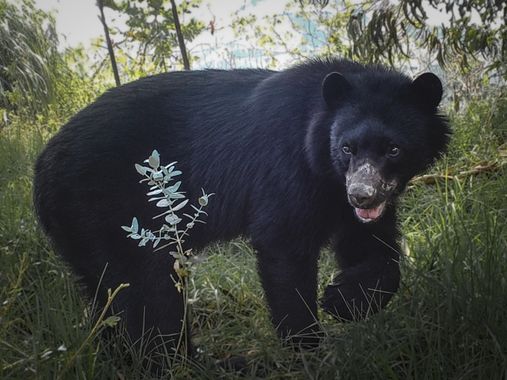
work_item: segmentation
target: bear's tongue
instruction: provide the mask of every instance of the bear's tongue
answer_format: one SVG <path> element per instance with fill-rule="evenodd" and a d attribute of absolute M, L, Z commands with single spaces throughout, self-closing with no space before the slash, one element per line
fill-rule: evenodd
<path fill-rule="evenodd" d="M 360 218 L 370 220 L 374 220 L 378 218 L 381 214 L 383 210 L 384 204 L 383 202 L 382 204 L 381 204 L 375 208 L 369 209 L 365 209 L 355 208 L 356 213 Z"/>

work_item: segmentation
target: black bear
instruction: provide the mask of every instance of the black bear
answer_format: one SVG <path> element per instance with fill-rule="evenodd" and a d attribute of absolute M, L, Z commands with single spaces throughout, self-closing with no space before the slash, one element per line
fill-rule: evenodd
<path fill-rule="evenodd" d="M 110 90 L 71 119 L 49 142 L 35 165 L 35 205 L 41 223 L 58 253 L 62 254 L 93 295 L 98 287 L 99 300 L 105 300 L 105 290 L 126 281 L 131 285 L 117 297 L 114 310 L 123 311 L 129 333 L 135 339 L 151 328 L 167 336 L 178 335 L 183 325 L 183 301 L 172 281 L 173 259 L 169 254 L 138 247 L 121 228 L 136 216 L 147 227 L 158 210 L 146 202 L 145 189 L 133 167 L 156 149 L 166 161 L 177 161 L 188 199 L 197 199 L 202 189 L 216 194 L 210 202 L 206 224 L 193 231 L 186 245 L 196 250 L 211 242 L 242 236 L 249 238 L 257 253 L 259 273 L 274 324 L 280 336 L 307 344 L 317 333 L 317 264 L 321 247 L 331 241 L 341 271 L 324 292 L 321 306 L 340 320 L 360 319 L 384 307 L 398 288 L 400 277 L 396 199 L 413 176 L 425 170 L 446 149 L 450 132 L 446 118 L 437 111 L 443 93 L 440 80 L 429 72 L 412 80 L 398 72 L 379 66 L 368 66 L 345 60 L 314 60 L 279 72 L 266 70 L 215 70 L 176 72 L 152 76 Z"/>

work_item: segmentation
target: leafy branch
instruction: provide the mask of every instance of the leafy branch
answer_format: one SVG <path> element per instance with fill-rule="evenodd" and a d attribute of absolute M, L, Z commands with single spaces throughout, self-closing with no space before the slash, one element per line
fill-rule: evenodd
<path fill-rule="evenodd" d="M 158 229 L 154 231 L 140 227 L 137 218 L 133 218 L 130 226 L 120 227 L 128 233 L 127 237 L 139 241 L 138 246 L 145 246 L 149 242 L 156 251 L 173 246 L 175 250 L 168 252 L 174 259 L 173 270 L 178 278 L 171 277 L 177 290 L 183 295 L 184 305 L 183 325 L 175 351 L 179 351 L 187 334 L 186 322 L 188 314 L 188 304 L 189 296 L 187 284 L 194 265 L 200 260 L 192 254 L 190 249 L 184 249 L 185 238 L 189 235 L 189 231 L 198 223 L 205 223 L 199 218 L 208 214 L 202 209 L 208 205 L 209 197 L 214 194 L 207 194 L 202 189 L 202 194 L 198 199 L 198 206 L 192 205 L 180 189 L 182 182 L 174 179 L 183 173 L 175 168 L 176 161 L 166 165 L 160 165 L 160 155 L 155 149 L 148 159 L 144 161 L 148 166 L 135 164 L 135 169 L 143 178 L 140 183 L 146 182 L 150 187 L 147 194 L 149 202 L 156 202 L 156 207 L 167 209 L 152 218 L 155 219 L 163 218 L 165 223 Z M 183 213 L 184 208 L 188 206 L 193 209 L 193 214 Z M 182 228 L 183 217 L 187 219 Z"/>

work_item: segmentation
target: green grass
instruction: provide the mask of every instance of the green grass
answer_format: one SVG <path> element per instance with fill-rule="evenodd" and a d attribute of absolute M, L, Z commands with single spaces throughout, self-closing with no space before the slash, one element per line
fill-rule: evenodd
<path fill-rule="evenodd" d="M 207 260 L 199 266 L 191 284 L 194 341 L 201 351 L 193 362 L 176 361 L 167 378 L 235 379 L 239 373 L 217 367 L 216 361 L 242 355 L 248 364 L 244 378 L 295 379 L 496 379 L 507 378 L 507 174 L 505 168 L 493 173 L 442 182 L 432 186 L 418 185 L 409 189 L 402 201 L 401 216 L 406 254 L 402 262 L 403 278 L 401 289 L 387 309 L 369 320 L 341 325 L 324 314 L 320 315 L 326 336 L 320 347 L 312 352 L 296 352 L 280 344 L 271 326 L 255 267 L 255 256 L 250 246 L 242 241 L 211 247 L 207 253 Z M 142 369 L 140 356 L 129 354 L 131 349 L 120 334 L 110 342 L 95 338 L 75 355 L 88 337 L 93 325 L 90 311 L 68 269 L 52 251 L 36 224 L 31 203 L 32 165 L 44 142 L 64 120 L 54 117 L 29 121 L 13 117 L 8 126 L 0 130 L 0 379 L 40 378 L 89 379 L 138 378 L 149 377 Z M 449 155 L 434 168 L 434 172 L 460 172 L 484 161 L 500 161 L 499 148 L 507 139 L 506 98 L 492 104 L 476 101 L 465 113 L 453 119 L 455 134 Z M 324 251 L 321 260 L 321 292 L 335 270 L 330 252 Z"/>

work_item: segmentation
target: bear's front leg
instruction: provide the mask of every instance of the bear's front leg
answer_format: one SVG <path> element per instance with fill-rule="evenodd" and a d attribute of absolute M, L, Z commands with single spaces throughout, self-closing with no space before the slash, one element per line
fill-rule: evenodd
<path fill-rule="evenodd" d="M 286 244 L 280 244 L 260 245 L 254 244 L 258 254 L 258 269 L 271 313 L 271 319 L 280 337 L 297 346 L 308 348 L 317 345 L 320 337 L 317 316 L 317 303 L 316 299 L 317 287 L 317 275 L 318 249 L 307 252 L 289 249 Z"/>
<path fill-rule="evenodd" d="M 335 242 L 336 256 L 341 272 L 334 278 L 333 283 L 326 288 L 322 301 L 322 306 L 324 310 L 340 320 L 350 321 L 361 320 L 385 307 L 399 287 L 400 276 L 399 263 L 400 249 L 397 241 L 398 233 L 393 215 L 386 215 L 381 221 L 373 225 L 362 223 L 356 220 L 349 221 L 341 232 L 337 234 Z"/>

